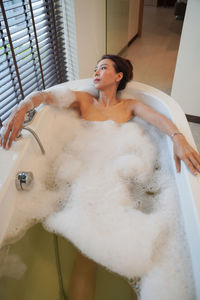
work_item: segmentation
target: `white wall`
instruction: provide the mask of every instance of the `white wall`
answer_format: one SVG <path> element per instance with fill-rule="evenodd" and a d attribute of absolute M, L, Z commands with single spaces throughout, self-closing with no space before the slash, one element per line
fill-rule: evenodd
<path fill-rule="evenodd" d="M 200 116 L 200 0 L 189 0 L 187 6 L 183 29 L 182 32 L 181 39 L 176 66 L 171 95 L 181 106 L 186 114 Z"/>
<path fill-rule="evenodd" d="M 76 25 L 77 47 L 78 56 L 79 74 L 79 78 L 88 78 L 92 75 L 97 62 L 105 52 L 105 16 L 106 11 L 105 8 L 105 0 L 74 0 L 75 15 Z"/>

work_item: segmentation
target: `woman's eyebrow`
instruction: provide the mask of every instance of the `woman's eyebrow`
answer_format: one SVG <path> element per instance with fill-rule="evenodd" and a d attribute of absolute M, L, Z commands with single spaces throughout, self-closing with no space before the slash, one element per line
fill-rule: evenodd
<path fill-rule="evenodd" d="M 109 64 L 104 63 L 99 66 L 99 67 L 106 66 Z M 95 68 L 96 70 L 98 67 L 97 65 Z"/>
<path fill-rule="evenodd" d="M 104 63 L 100 65 L 100 67 L 108 65 L 109 64 Z"/>

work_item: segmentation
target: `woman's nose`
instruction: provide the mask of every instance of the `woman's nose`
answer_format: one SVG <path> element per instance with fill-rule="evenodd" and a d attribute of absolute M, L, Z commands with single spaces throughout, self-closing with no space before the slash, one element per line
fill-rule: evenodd
<path fill-rule="evenodd" d="M 94 76 L 98 76 L 99 74 L 99 69 L 96 69 L 94 73 Z"/>

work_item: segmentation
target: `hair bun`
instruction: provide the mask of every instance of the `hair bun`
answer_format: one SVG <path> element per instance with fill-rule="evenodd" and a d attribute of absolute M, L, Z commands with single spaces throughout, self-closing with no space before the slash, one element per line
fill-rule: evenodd
<path fill-rule="evenodd" d="M 133 79 L 133 66 L 131 62 L 129 61 L 131 60 L 126 59 L 126 61 L 128 65 L 129 69 L 128 78 L 129 81 Z"/>

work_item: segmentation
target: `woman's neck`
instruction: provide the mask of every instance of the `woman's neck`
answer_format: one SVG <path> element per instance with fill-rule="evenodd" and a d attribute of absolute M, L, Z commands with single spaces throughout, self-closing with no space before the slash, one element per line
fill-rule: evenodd
<path fill-rule="evenodd" d="M 116 95 L 116 89 L 106 89 L 108 90 L 99 91 L 99 103 L 103 104 L 106 108 L 107 107 L 117 104 L 118 102 Z"/>

